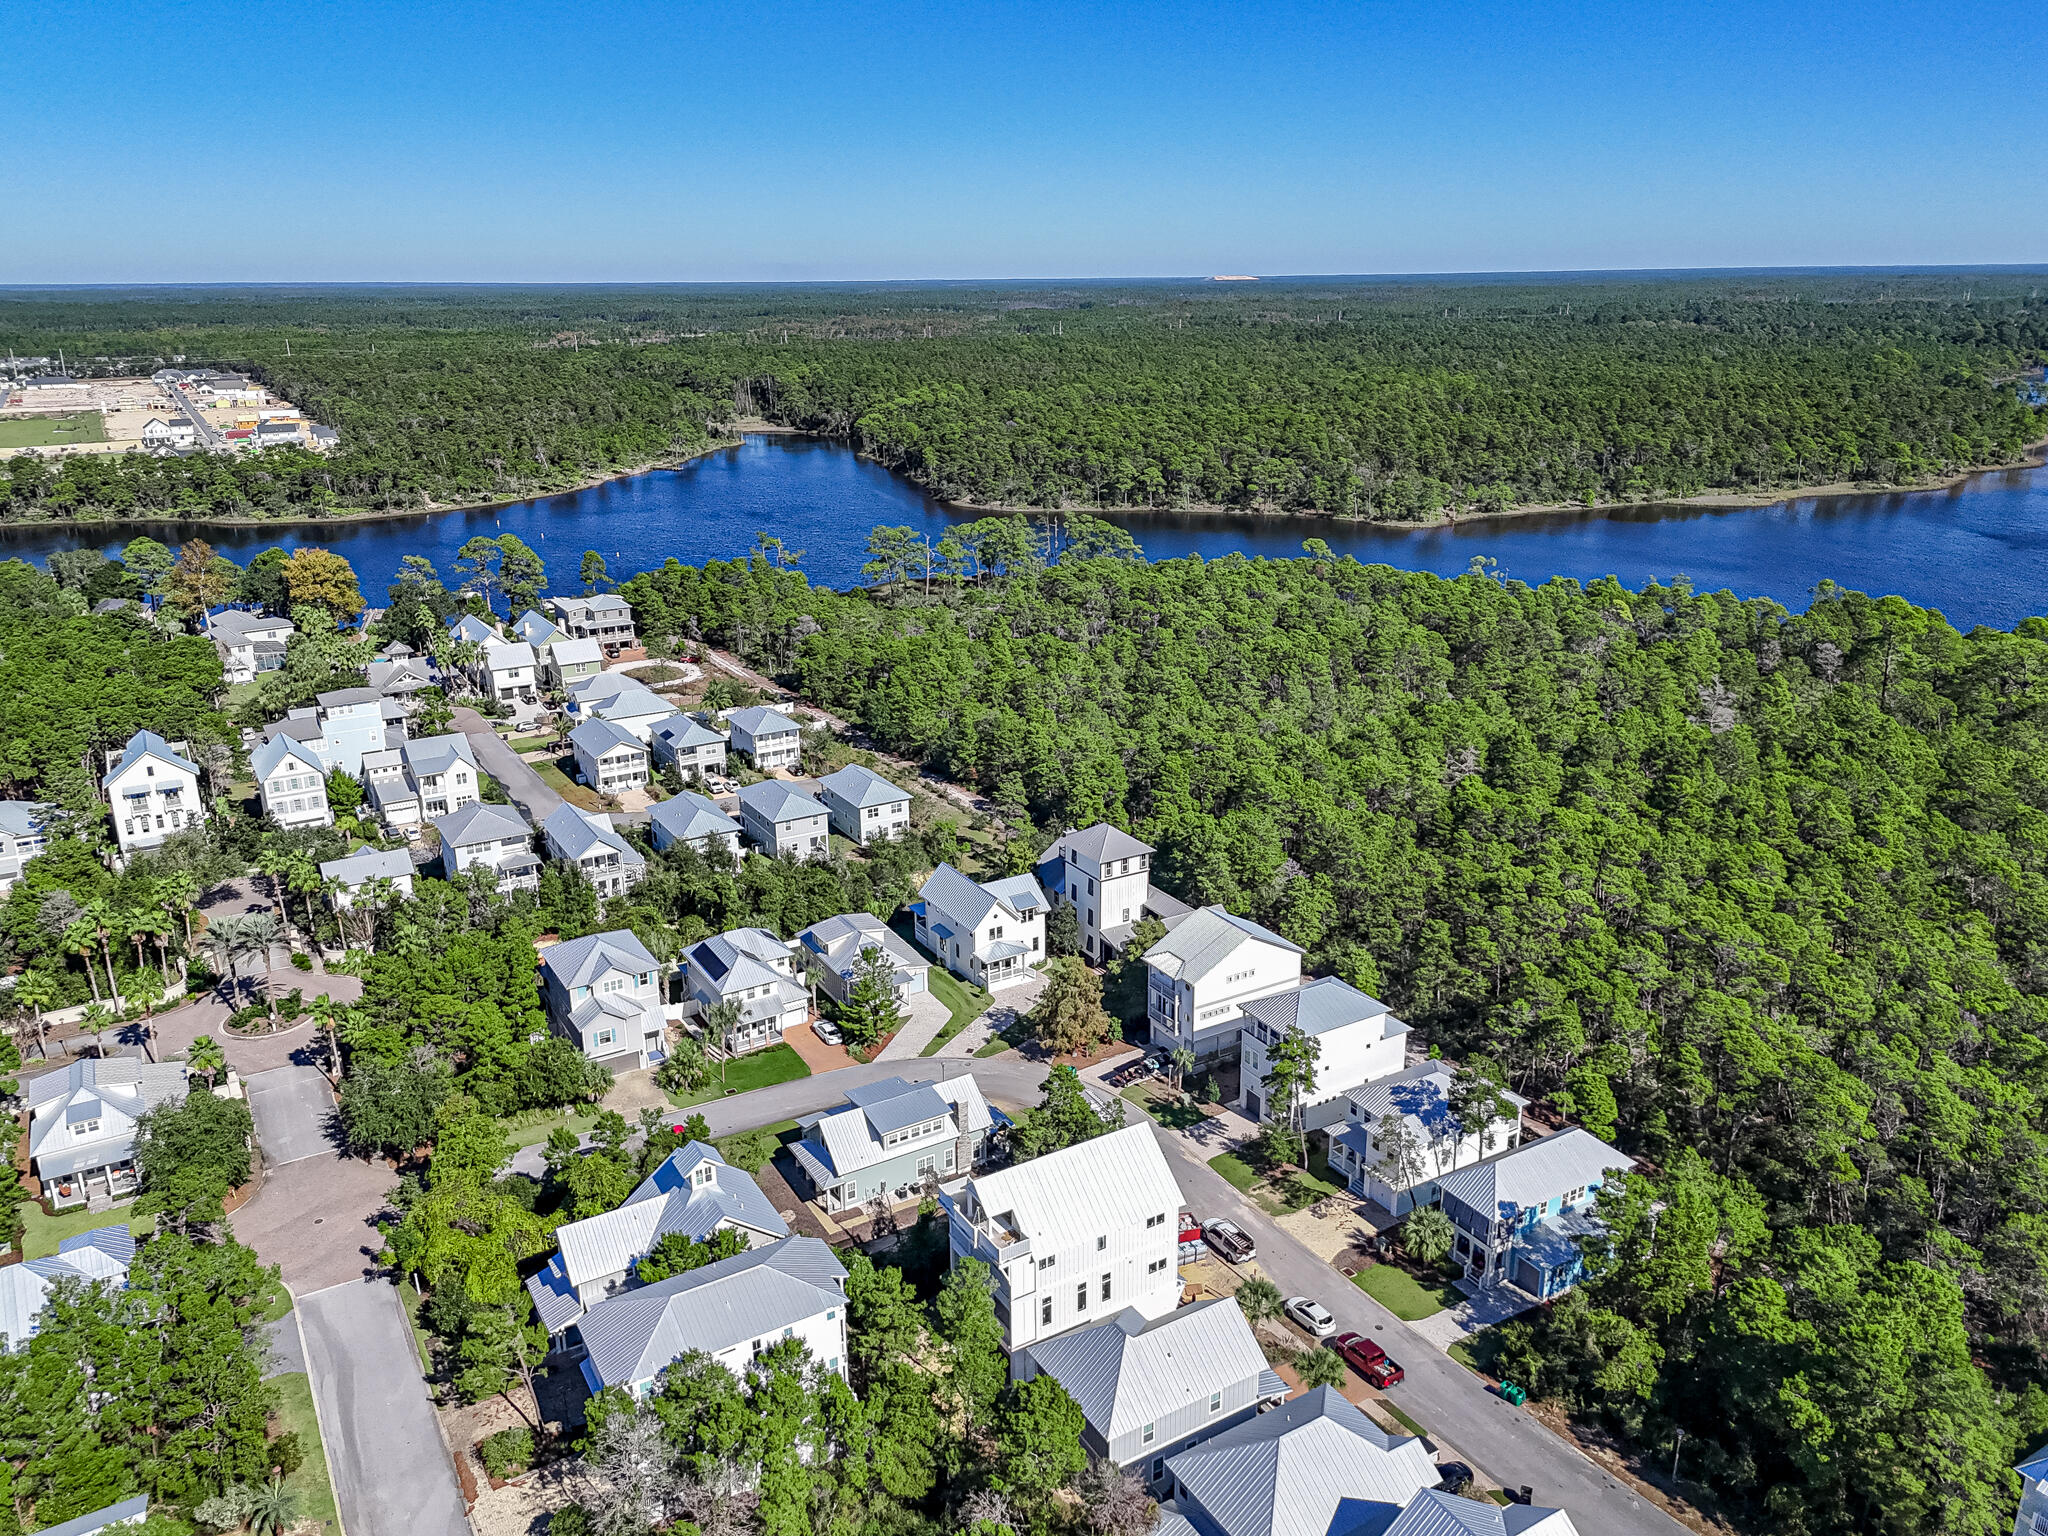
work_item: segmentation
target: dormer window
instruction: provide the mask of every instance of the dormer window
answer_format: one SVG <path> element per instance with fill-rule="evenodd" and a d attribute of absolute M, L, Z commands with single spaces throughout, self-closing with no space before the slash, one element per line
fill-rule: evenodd
<path fill-rule="evenodd" d="M 94 1118 L 89 1120 L 79 1122 L 73 1126 L 73 1136 L 81 1136 L 94 1134 L 99 1131 L 101 1123 L 100 1119 Z"/>

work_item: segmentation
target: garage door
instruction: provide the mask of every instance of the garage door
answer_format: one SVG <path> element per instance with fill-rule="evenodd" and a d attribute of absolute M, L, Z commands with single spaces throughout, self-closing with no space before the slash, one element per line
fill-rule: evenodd
<path fill-rule="evenodd" d="M 1515 1267 L 1514 1282 L 1518 1287 L 1531 1295 L 1540 1297 L 1542 1295 L 1540 1274 L 1536 1266 L 1527 1259 L 1519 1259 Z"/>
<path fill-rule="evenodd" d="M 909 972 L 902 988 L 907 993 L 927 991 L 927 973 L 922 970 Z"/>
<path fill-rule="evenodd" d="M 1254 1092 L 1246 1092 L 1244 1096 L 1246 1117 L 1256 1122 L 1261 1117 L 1261 1103 L 1259 1095 Z"/>

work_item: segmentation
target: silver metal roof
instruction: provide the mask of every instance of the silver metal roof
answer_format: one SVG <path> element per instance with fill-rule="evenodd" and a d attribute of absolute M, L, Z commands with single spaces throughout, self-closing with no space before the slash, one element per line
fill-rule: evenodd
<path fill-rule="evenodd" d="M 1248 942 L 1262 942 L 1299 955 L 1304 953 L 1301 947 L 1262 926 L 1228 912 L 1218 904 L 1191 913 L 1143 956 L 1148 964 L 1177 979 L 1194 982 L 1225 962 Z"/>
<path fill-rule="evenodd" d="M 1141 1228 L 1146 1219 L 1163 1213 L 1170 1221 L 1185 1202 L 1148 1122 L 1127 1127 L 1011 1167 L 977 1175 L 966 1184 L 981 1209 L 993 1216 L 1008 1216 L 1022 1236 L 1049 1252 L 1124 1228 Z"/>
<path fill-rule="evenodd" d="M 959 930 L 975 929 L 999 906 L 1020 919 L 1033 910 L 1043 910 L 1046 904 L 1043 892 L 1031 875 L 1020 875 L 986 883 L 976 882 L 949 863 L 940 863 L 918 892 L 924 901 Z"/>
<path fill-rule="evenodd" d="M 1217 1298 L 1180 1309 L 1150 1323 L 1135 1309 L 1129 1307 L 1108 1322 L 1063 1333 L 1028 1346 L 1030 1360 L 1038 1371 L 1056 1378 L 1082 1409 L 1086 1422 L 1107 1440 L 1208 1400 L 1212 1394 L 1246 1382 L 1256 1383 L 1267 1368 L 1264 1356 L 1234 1298 Z"/>
<path fill-rule="evenodd" d="M 779 780 L 767 780 L 741 787 L 737 794 L 743 806 L 772 823 L 778 824 L 827 815 L 826 807 L 814 798 Z"/>
<path fill-rule="evenodd" d="M 321 862 L 318 867 L 323 879 L 338 879 L 352 887 L 376 878 L 398 879 L 414 874 L 414 865 L 404 849 L 376 850 L 360 845 L 354 852 L 343 858 Z"/>
<path fill-rule="evenodd" d="M 911 793 L 864 766 L 851 764 L 818 779 L 819 788 L 846 804 L 859 808 L 905 802 L 911 798 Z"/>
<path fill-rule="evenodd" d="M 611 719 L 597 717 L 587 719 L 575 727 L 569 739 L 573 746 L 581 749 L 593 758 L 601 758 L 610 752 L 623 748 L 642 755 L 646 749 L 637 737 Z"/>
<path fill-rule="evenodd" d="M 532 829 L 520 811 L 511 806 L 477 803 L 435 818 L 433 823 L 444 844 L 459 846 L 481 842 L 530 837 Z"/>
<path fill-rule="evenodd" d="M 1143 856 L 1154 851 L 1152 846 L 1105 822 L 1100 822 L 1084 829 L 1066 832 L 1047 849 L 1044 859 L 1064 862 L 1067 851 L 1072 850 L 1084 861 L 1097 866 L 1125 859 Z"/>
<path fill-rule="evenodd" d="M 676 1231 L 700 1240 L 724 1225 L 737 1226 L 773 1239 L 788 1236 L 788 1226 L 746 1172 L 730 1167 L 714 1149 L 693 1141 L 673 1154 L 615 1210 L 558 1228 L 561 1267 L 574 1287 L 629 1270 L 663 1236 Z M 691 1179 L 692 1171 L 707 1164 L 712 1168 L 709 1182 Z"/>
<path fill-rule="evenodd" d="M 1439 1183 L 1440 1192 L 1479 1212 L 1507 1214 L 1536 1205 L 1630 1168 L 1633 1160 L 1581 1127 L 1575 1126 L 1512 1149 L 1444 1176 Z"/>
<path fill-rule="evenodd" d="M 766 736 L 799 733 L 801 728 L 800 724 L 770 707 L 757 705 L 733 710 L 724 716 L 724 723 L 754 739 Z"/>
<path fill-rule="evenodd" d="M 739 833 L 740 825 L 704 796 L 685 790 L 656 806 L 650 811 L 650 821 L 674 839 L 687 842 L 709 836 Z"/>
<path fill-rule="evenodd" d="M 637 974 L 660 970 L 660 965 L 634 933 L 623 928 L 557 943 L 543 953 L 540 964 L 569 989 L 590 984 L 611 969 Z"/>
<path fill-rule="evenodd" d="M 1314 1036 L 1370 1021 L 1379 1021 L 1383 1038 L 1409 1033 L 1409 1026 L 1388 1011 L 1387 1006 L 1336 977 L 1315 979 L 1298 988 L 1241 1004 L 1243 1012 L 1282 1033 L 1298 1028 L 1306 1035 Z"/>

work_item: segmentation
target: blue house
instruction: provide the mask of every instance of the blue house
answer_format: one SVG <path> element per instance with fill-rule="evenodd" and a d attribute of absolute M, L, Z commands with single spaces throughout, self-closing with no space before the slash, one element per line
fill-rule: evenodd
<path fill-rule="evenodd" d="M 1573 1127 L 1447 1174 L 1437 1184 L 1442 1207 L 1459 1231 L 1453 1252 L 1469 1279 L 1485 1287 L 1508 1283 L 1542 1300 L 1575 1286 L 1582 1274 L 1581 1241 L 1602 1228 L 1593 1213 L 1594 1194 L 1606 1179 L 1631 1167 L 1631 1159 L 1581 1127 Z"/>

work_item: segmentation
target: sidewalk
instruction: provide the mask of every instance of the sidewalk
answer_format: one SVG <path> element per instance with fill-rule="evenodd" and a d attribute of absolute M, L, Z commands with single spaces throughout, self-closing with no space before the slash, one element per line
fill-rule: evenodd
<path fill-rule="evenodd" d="M 1534 1309 L 1539 1303 L 1532 1297 L 1505 1284 L 1471 1293 L 1464 1302 L 1409 1324 L 1410 1329 L 1445 1354 L 1454 1345 L 1485 1329 Z M 1467 1282 L 1459 1282 L 1459 1289 L 1468 1290 Z"/>

